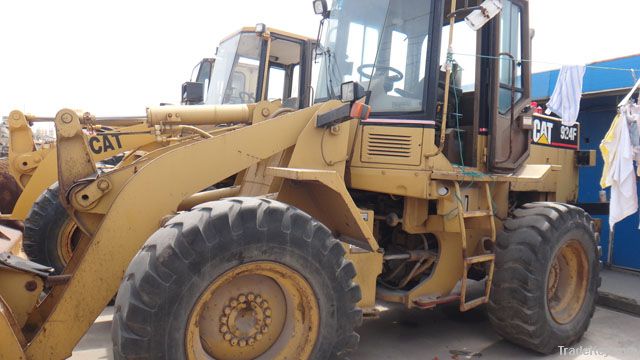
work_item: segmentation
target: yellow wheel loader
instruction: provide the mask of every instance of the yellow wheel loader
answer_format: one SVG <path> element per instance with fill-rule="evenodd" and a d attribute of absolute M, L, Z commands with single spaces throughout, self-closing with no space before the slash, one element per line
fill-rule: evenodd
<path fill-rule="evenodd" d="M 485 303 L 495 330 L 507 340 L 545 354 L 578 341 L 589 325 L 599 282 L 598 240 L 592 219 L 582 210 L 569 204 L 577 181 L 560 177 L 576 166 L 574 144 L 556 133 L 563 128 L 534 119 L 529 108 L 530 68 L 530 49 L 527 0 L 488 1 L 484 3 L 429 0 L 342 0 L 328 10 L 324 1 L 316 0 L 313 7 L 329 22 L 320 55 L 321 65 L 314 106 L 292 112 L 280 112 L 281 103 L 264 101 L 253 104 L 148 108 L 145 124 L 161 134 L 177 126 L 232 124 L 246 125 L 213 137 L 179 142 L 153 151 L 109 172 L 97 173 L 77 111 L 62 109 L 56 116 L 60 201 L 88 239 L 74 254 L 62 275 L 49 275 L 42 266 L 5 254 L 0 257 L 1 356 L 8 359 L 66 358 L 117 290 L 112 336 L 115 358 L 216 359 L 324 359 L 344 357 L 358 346 L 357 328 L 379 299 L 423 310 L 455 301 L 463 312 Z M 454 29 L 466 29 L 468 23 L 475 44 L 473 68 L 456 64 Z M 532 140 L 551 149 L 549 164 L 528 163 Z M 237 178 L 233 187 L 201 191 L 233 175 Z M 472 86 L 464 87 L 465 71 L 471 72 Z M 439 59 L 442 47 L 446 53 L 444 67 Z M 572 157 L 566 165 L 552 161 Z"/>
<path fill-rule="evenodd" d="M 196 82 L 183 85 L 183 103 L 190 104 L 202 102 L 205 82 L 215 86 L 205 103 L 209 104 L 234 104 L 254 102 L 257 93 L 259 99 L 282 99 L 286 107 L 293 110 L 309 105 L 308 88 L 299 84 L 309 84 L 311 56 L 315 40 L 274 29 L 267 28 L 260 23 L 257 28 L 246 27 L 224 39 L 219 46 L 220 67 L 216 71 L 210 58 L 201 62 Z M 58 187 L 55 183 L 58 162 L 53 145 L 36 150 L 29 123 L 49 121 L 54 119 L 31 116 L 14 110 L 8 118 L 11 149 L 9 157 L 10 172 L 24 189 L 12 209 L 2 211 L 2 219 L 24 221 L 23 249 L 30 260 L 54 268 L 57 274 L 62 272 L 79 243 L 84 237 L 58 200 Z M 93 134 L 87 138 L 94 162 L 101 162 L 123 153 L 131 153 L 130 161 L 135 155 L 172 143 L 165 139 L 180 135 L 184 129 L 170 136 L 158 137 L 137 117 L 97 119 L 88 115 L 81 121 Z M 204 130 L 220 132 L 225 129 L 205 127 Z M 185 131 L 186 135 L 193 135 L 192 131 Z"/>

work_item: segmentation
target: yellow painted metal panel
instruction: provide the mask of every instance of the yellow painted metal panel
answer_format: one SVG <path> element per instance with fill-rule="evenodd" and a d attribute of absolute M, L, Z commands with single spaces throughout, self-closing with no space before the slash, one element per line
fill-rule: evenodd
<path fill-rule="evenodd" d="M 25 354 L 23 353 L 21 341 L 24 344 L 24 339 L 21 335 L 19 327 L 17 325 L 9 308 L 2 297 L 0 295 L 0 360 L 17 360 L 26 359 Z"/>
<path fill-rule="evenodd" d="M 363 138 L 361 152 L 361 161 L 365 163 L 393 164 L 406 165 L 420 165 L 422 158 L 422 142 L 423 130 L 418 128 L 413 128 L 386 126 L 364 126 L 362 129 Z"/>

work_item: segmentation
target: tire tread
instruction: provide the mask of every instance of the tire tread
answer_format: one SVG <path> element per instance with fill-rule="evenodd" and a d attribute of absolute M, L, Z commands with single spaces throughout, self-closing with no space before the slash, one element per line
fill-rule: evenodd
<path fill-rule="evenodd" d="M 541 299 L 546 300 L 546 293 L 543 289 L 546 283 L 546 273 L 542 273 L 537 267 L 546 260 L 550 261 L 550 248 L 554 243 L 554 238 L 563 227 L 570 223 L 593 231 L 595 227 L 591 218 L 580 208 L 566 204 L 543 202 L 527 204 L 513 212 L 513 217 L 505 222 L 504 230 L 499 235 L 496 250 L 496 261 L 491 293 L 487 308 L 490 321 L 498 334 L 510 341 L 530 349 L 547 354 L 553 352 L 560 345 L 569 346 L 576 343 L 587 329 L 595 309 L 595 300 L 588 311 L 587 319 L 569 337 L 561 338 L 545 324 L 546 308 L 540 306 Z M 595 292 L 600 282 L 597 254 L 598 237 L 593 235 L 593 246 L 596 251 L 595 264 L 591 264 L 592 269 L 596 269 Z M 587 291 L 592 292 L 591 281 Z"/>
<path fill-rule="evenodd" d="M 362 311 L 355 306 L 361 298 L 360 287 L 353 282 L 356 272 L 352 263 L 344 258 L 345 252 L 343 247 L 327 228 L 297 208 L 271 200 L 254 198 L 233 198 L 201 205 L 188 212 L 175 217 L 153 235 L 131 263 L 118 294 L 112 332 L 115 358 L 166 358 L 160 350 L 156 349 L 152 336 L 141 331 L 164 311 L 163 305 L 153 306 L 149 300 L 158 298 L 158 294 L 168 290 L 176 280 L 196 276 L 204 261 L 214 252 L 224 252 L 243 241 L 241 234 L 249 228 L 265 243 L 270 232 L 281 231 L 288 234 L 288 245 L 307 252 L 325 254 L 318 262 L 337 282 L 331 286 L 339 290 L 336 304 L 338 329 L 332 349 L 328 350 L 328 358 L 341 358 L 356 349 L 359 337 L 353 330 L 362 323 Z M 300 243 L 290 244 L 297 239 L 302 239 Z M 241 263 L 243 259 L 234 259 Z"/>

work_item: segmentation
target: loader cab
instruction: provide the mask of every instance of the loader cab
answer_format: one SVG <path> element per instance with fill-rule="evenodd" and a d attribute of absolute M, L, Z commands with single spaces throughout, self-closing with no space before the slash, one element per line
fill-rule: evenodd
<path fill-rule="evenodd" d="M 530 63 L 518 60 L 530 58 L 527 0 L 503 0 L 503 12 L 475 32 L 463 20 L 480 1 L 457 1 L 452 53 L 447 52 L 450 27 L 451 2 L 442 0 L 367 0 L 367 6 L 356 0 L 333 1 L 326 32 L 319 50 L 320 70 L 316 91 L 316 102 L 339 97 L 341 84 L 350 81 L 360 82 L 367 92 L 367 99 L 372 108 L 372 118 L 362 122 L 363 149 L 359 160 L 366 161 L 365 143 L 369 125 L 400 128 L 433 129 L 430 140 L 439 146 L 445 99 L 445 67 L 449 65 L 451 72 L 448 100 L 444 152 L 451 163 L 498 172 L 514 171 L 525 159 L 528 153 L 528 131 L 518 126 L 520 116 L 529 102 Z M 390 157 L 376 158 L 375 163 L 398 164 Z M 422 136 L 415 130 L 416 143 L 422 142 Z"/>
<path fill-rule="evenodd" d="M 254 28 L 246 28 L 222 41 L 216 55 L 216 64 L 211 75 L 211 79 L 205 103 L 210 104 L 245 104 L 268 100 L 282 99 L 284 107 L 298 109 L 309 106 L 309 92 L 304 85 L 310 81 L 311 55 L 316 41 L 274 29 L 268 29 L 263 24 L 259 24 Z"/>
<path fill-rule="evenodd" d="M 203 103 L 209 86 L 211 75 L 215 62 L 215 58 L 204 58 L 193 68 L 191 77 L 189 81 L 182 84 L 181 96 L 182 94 L 181 104 L 186 105 L 195 105 Z"/>

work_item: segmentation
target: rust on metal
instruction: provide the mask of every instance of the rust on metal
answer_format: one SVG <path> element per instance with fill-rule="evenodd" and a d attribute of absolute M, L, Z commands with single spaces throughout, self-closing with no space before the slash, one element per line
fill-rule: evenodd
<path fill-rule="evenodd" d="M 69 274 L 65 275 L 56 275 L 48 276 L 46 280 L 46 285 L 49 286 L 57 286 L 66 284 L 71 278 L 73 276 Z"/>
<path fill-rule="evenodd" d="M 431 309 L 438 305 L 446 304 L 454 302 L 460 300 L 460 295 L 451 295 L 437 298 L 423 299 L 416 299 L 414 302 L 415 306 L 422 309 Z"/>

